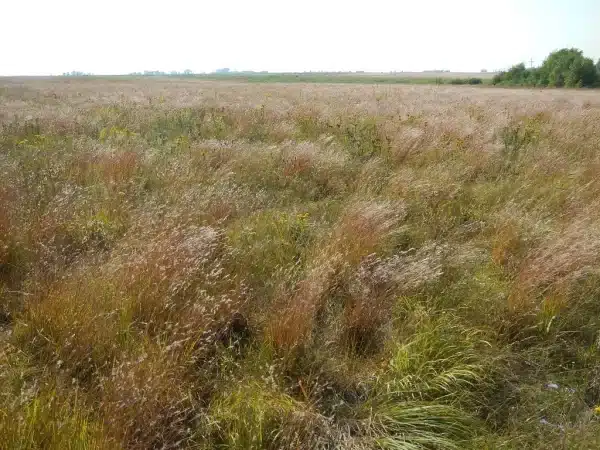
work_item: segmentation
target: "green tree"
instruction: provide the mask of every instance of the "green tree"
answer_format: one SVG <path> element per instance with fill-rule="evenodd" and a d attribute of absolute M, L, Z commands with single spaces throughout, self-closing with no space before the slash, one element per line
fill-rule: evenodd
<path fill-rule="evenodd" d="M 539 74 L 537 69 L 527 69 L 524 63 L 515 65 L 505 72 L 501 72 L 493 77 L 493 84 L 519 85 L 532 86 L 539 84 Z"/>
<path fill-rule="evenodd" d="M 527 74 L 527 70 L 524 63 L 521 63 L 514 66 L 509 70 L 507 74 L 510 81 L 515 84 L 522 84 Z"/>
<path fill-rule="evenodd" d="M 589 58 L 581 58 L 574 61 L 571 66 L 567 77 L 566 84 L 573 87 L 591 87 L 597 84 L 598 80 L 598 73 L 593 61 Z"/>
<path fill-rule="evenodd" d="M 574 48 L 569 49 L 565 48 L 551 53 L 545 60 L 540 69 L 540 83 L 554 87 L 590 87 L 596 84 L 598 80 L 598 73 L 594 66 L 593 61 L 589 58 L 584 57 L 582 51 Z"/>

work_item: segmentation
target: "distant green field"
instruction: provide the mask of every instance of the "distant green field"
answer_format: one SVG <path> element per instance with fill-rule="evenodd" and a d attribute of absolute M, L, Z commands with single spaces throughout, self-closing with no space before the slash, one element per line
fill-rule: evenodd
<path fill-rule="evenodd" d="M 218 81 L 228 80 L 233 81 L 265 83 L 263 82 L 279 82 L 290 83 L 294 82 L 309 83 L 346 83 L 369 84 L 469 84 L 469 79 L 480 79 L 483 84 L 489 84 L 493 75 L 488 73 L 476 73 L 472 74 L 462 73 L 452 73 L 446 72 L 437 74 L 431 73 L 408 73 L 390 74 L 362 73 L 242 73 L 220 74 L 192 75 L 196 78 Z"/>
<path fill-rule="evenodd" d="M 305 72 L 301 73 L 271 73 L 249 72 L 233 72 L 231 73 L 219 73 L 184 75 L 144 75 L 140 74 L 118 75 L 102 75 L 68 76 L 58 77 L 67 80 L 94 80 L 117 81 L 145 78 L 162 79 L 182 79 L 216 81 L 225 81 L 259 83 L 331 83 L 354 84 L 479 84 L 490 85 L 493 77 L 494 73 L 441 72 L 361 73 L 355 72 L 337 73 L 328 73 L 324 72 L 316 73 Z M 38 76 L 34 77 L 6 77 L 5 80 L 39 80 L 52 79 L 56 77 Z"/>

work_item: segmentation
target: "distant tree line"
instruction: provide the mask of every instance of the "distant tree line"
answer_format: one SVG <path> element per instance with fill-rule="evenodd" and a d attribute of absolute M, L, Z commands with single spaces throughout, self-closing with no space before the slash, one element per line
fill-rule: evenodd
<path fill-rule="evenodd" d="M 127 75 L 134 76 L 190 76 L 195 74 L 191 70 L 187 69 L 182 72 L 176 71 L 165 72 L 161 71 L 154 71 L 132 72 Z M 79 71 L 72 71 L 70 72 L 64 72 L 61 76 L 72 77 L 93 76 L 93 74 Z"/>
<path fill-rule="evenodd" d="M 63 76 L 74 77 L 91 76 L 94 74 L 78 71 L 73 71 L 69 72 L 65 72 L 62 74 Z"/>
<path fill-rule="evenodd" d="M 467 84 L 472 85 L 478 85 L 483 83 L 483 80 L 480 78 L 453 78 L 448 81 L 449 84 L 456 85 L 463 85 Z M 438 83 L 441 84 L 445 84 L 443 83 Z"/>
<path fill-rule="evenodd" d="M 546 58 L 540 67 L 527 68 L 523 63 L 517 64 L 507 71 L 500 72 L 493 77 L 492 84 L 497 85 L 524 86 L 555 87 L 566 87 L 570 88 L 587 87 L 600 87 L 600 59 L 595 65 L 592 59 L 584 56 L 582 51 L 574 48 L 565 48 L 553 52 Z"/>
<path fill-rule="evenodd" d="M 133 72 L 128 74 L 131 76 L 189 76 L 194 75 L 193 71 L 187 69 L 182 72 L 176 71 L 165 72 L 163 71 L 148 71 L 148 70 L 141 72 Z"/>

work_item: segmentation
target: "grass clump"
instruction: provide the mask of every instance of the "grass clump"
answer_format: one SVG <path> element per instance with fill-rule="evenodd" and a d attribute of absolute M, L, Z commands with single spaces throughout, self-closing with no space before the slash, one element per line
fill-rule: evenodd
<path fill-rule="evenodd" d="M 61 401 L 53 391 L 48 393 L 41 393 L 23 405 L 12 408 L 4 408 L 1 412 L 3 418 L 0 427 L 0 432 L 3 437 L 3 447 L 9 449 L 37 449 L 41 448 L 54 449 L 104 449 L 115 448 L 116 443 L 112 443 L 103 433 L 101 425 L 93 420 L 91 412 L 76 401 Z"/>

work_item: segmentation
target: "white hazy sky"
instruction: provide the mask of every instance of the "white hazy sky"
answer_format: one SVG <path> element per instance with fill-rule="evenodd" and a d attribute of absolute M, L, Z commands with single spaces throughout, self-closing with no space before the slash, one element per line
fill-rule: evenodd
<path fill-rule="evenodd" d="M 437 69 L 464 71 L 494 70 L 533 58 L 537 64 L 552 50 L 564 47 L 577 47 L 596 60 L 600 57 L 600 0 L 374 0 L 355 2 L 348 0 L 173 0 L 158 2 L 150 0 L 0 0 L 2 14 L 0 75 L 46 75 L 75 70 L 100 74 L 113 74 L 147 70 L 175 70 L 212 71 L 223 66 L 238 70 L 297 71 L 319 70 L 414 71 Z"/>

